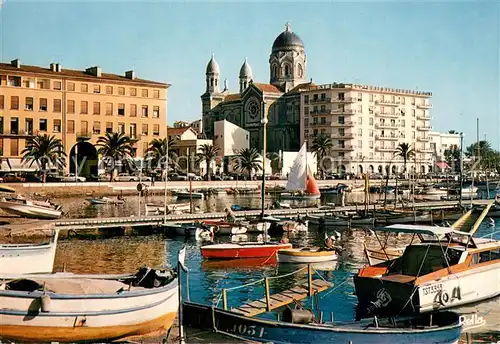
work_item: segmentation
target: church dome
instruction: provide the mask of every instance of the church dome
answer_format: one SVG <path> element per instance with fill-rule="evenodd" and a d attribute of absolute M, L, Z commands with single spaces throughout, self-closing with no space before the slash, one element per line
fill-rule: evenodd
<path fill-rule="evenodd" d="M 206 70 L 206 74 L 212 73 L 219 74 L 220 74 L 220 71 L 219 66 L 214 57 L 214 54 L 212 54 L 212 56 L 210 60 L 207 65 Z"/>
<path fill-rule="evenodd" d="M 239 76 L 241 77 L 239 78 L 251 78 L 252 76 L 252 70 L 249 64 L 248 63 L 246 57 L 245 60 L 240 70 Z"/>
<path fill-rule="evenodd" d="M 296 33 L 292 32 L 289 24 L 287 24 L 285 31 L 280 34 L 275 40 L 272 47 L 272 52 L 283 50 L 289 50 L 295 48 L 304 48 L 304 44 L 300 37 Z"/>

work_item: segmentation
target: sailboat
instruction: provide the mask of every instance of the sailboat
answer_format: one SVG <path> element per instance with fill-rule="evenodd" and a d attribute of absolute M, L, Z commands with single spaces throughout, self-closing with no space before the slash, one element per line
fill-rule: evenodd
<path fill-rule="evenodd" d="M 282 194 L 281 199 L 294 199 L 301 200 L 318 199 L 321 195 L 311 170 L 307 162 L 307 150 L 306 143 L 304 143 L 297 155 L 291 168 L 285 189 L 291 193 L 289 194 Z"/>

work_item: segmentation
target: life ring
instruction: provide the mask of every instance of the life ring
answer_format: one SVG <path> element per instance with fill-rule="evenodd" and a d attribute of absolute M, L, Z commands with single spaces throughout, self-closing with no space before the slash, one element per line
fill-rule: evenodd
<path fill-rule="evenodd" d="M 446 306 L 449 303 L 450 299 L 450 298 L 447 292 L 443 291 L 441 294 L 440 292 L 439 301 L 442 306 Z"/>

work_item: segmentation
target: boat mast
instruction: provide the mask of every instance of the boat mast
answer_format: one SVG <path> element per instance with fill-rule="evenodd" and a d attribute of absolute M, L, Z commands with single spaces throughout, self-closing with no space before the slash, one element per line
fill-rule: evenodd
<path fill-rule="evenodd" d="M 307 145 L 306 141 L 304 141 L 305 151 L 305 167 L 306 171 L 305 176 L 305 185 L 307 191 L 307 186 L 308 174 L 309 170 L 308 169 L 308 164 L 307 157 L 308 153 L 307 149 Z"/>
<path fill-rule="evenodd" d="M 164 224 L 166 224 L 167 218 L 167 188 L 168 170 L 169 166 L 168 159 L 169 147 L 168 130 L 168 126 L 167 124 L 166 133 L 166 150 L 165 163 L 166 165 L 164 170 L 165 174 L 164 187 Z"/>
<path fill-rule="evenodd" d="M 267 125 L 268 121 L 267 117 L 265 113 L 265 104 L 263 100 L 262 105 L 262 118 L 261 122 L 263 125 L 263 145 L 262 168 L 262 174 L 261 197 L 261 217 L 264 217 L 265 209 L 265 167 L 266 161 L 267 139 Z"/>
<path fill-rule="evenodd" d="M 460 186 L 459 197 L 459 205 L 462 206 L 463 192 L 463 134 L 461 131 L 460 136 L 460 173 L 459 180 L 460 178 L 460 183 L 459 188 Z"/>

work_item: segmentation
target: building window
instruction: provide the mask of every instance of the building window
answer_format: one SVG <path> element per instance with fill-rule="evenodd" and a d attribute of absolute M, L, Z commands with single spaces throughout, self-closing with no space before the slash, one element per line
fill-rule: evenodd
<path fill-rule="evenodd" d="M 106 122 L 106 133 L 112 133 L 113 131 L 113 123 L 111 122 Z"/>
<path fill-rule="evenodd" d="M 123 87 L 118 87 L 118 95 L 125 95 L 125 88 Z"/>
<path fill-rule="evenodd" d="M 37 79 L 37 88 L 40 89 L 49 89 L 50 87 L 50 80 L 48 79 Z"/>
<path fill-rule="evenodd" d="M 362 140 L 358 140 L 358 144 L 357 148 L 362 148 Z"/>
<path fill-rule="evenodd" d="M 40 98 L 39 103 L 39 111 L 43 111 L 44 112 L 48 111 L 47 103 L 47 99 L 45 98 Z"/>
<path fill-rule="evenodd" d="M 308 126 L 309 124 L 309 120 L 310 119 L 306 118 L 304 120 L 304 126 Z"/>
<path fill-rule="evenodd" d="M 415 128 L 415 122 L 416 121 L 412 120 L 411 125 L 412 128 Z"/>
<path fill-rule="evenodd" d="M 4 95 L 0 95 L 0 109 L 4 109 Z"/>
<path fill-rule="evenodd" d="M 53 128 L 53 132 L 58 133 L 62 132 L 61 131 L 61 120 L 59 119 L 54 119 Z"/>
<path fill-rule="evenodd" d="M 362 123 L 362 118 L 360 115 L 358 118 L 358 125 L 362 125 L 363 121 Z"/>
<path fill-rule="evenodd" d="M 53 83 L 54 87 L 53 85 L 54 90 L 60 90 L 62 89 L 62 85 L 61 81 L 54 81 L 54 85 Z"/>
<path fill-rule="evenodd" d="M 111 86 L 106 86 L 106 94 L 111 94 L 109 95 L 113 94 L 113 87 Z"/>
<path fill-rule="evenodd" d="M 304 103 L 308 104 L 309 102 L 309 95 L 305 95 L 304 98 Z"/>
<path fill-rule="evenodd" d="M 93 126 L 93 134 L 98 135 L 100 134 L 100 122 L 98 121 L 94 121 Z"/>
<path fill-rule="evenodd" d="M 48 125 L 48 123 L 47 119 L 40 119 L 39 122 L 39 130 L 42 131 L 47 131 Z"/>
<path fill-rule="evenodd" d="M 136 117 L 137 115 L 137 105 L 135 104 L 131 104 L 130 107 L 130 117 Z"/>
<path fill-rule="evenodd" d="M 369 120 L 369 125 L 373 125 L 374 124 L 374 120 L 373 117 L 370 117 Z"/>
<path fill-rule="evenodd" d="M 154 124 L 153 127 L 153 136 L 159 136 L 160 126 L 159 124 Z"/>
<path fill-rule="evenodd" d="M 135 139 L 137 134 L 137 126 L 134 122 L 133 124 L 130 124 L 129 129 L 129 137 L 133 139 Z"/>
<path fill-rule="evenodd" d="M 87 135 L 89 134 L 88 127 L 88 122 L 86 121 L 81 121 L 80 128 L 80 133 L 83 135 Z"/>
<path fill-rule="evenodd" d="M 369 142 L 369 148 L 373 149 L 372 148 L 374 147 L 374 143 L 371 139 Z"/>
<path fill-rule="evenodd" d="M 19 108 L 19 97 L 17 96 L 11 96 L 11 110 L 18 110 Z"/>
<path fill-rule="evenodd" d="M 357 131 L 357 136 L 362 136 L 362 128 L 358 128 Z"/>
<path fill-rule="evenodd" d="M 373 137 L 374 136 L 374 132 L 373 129 L 370 129 L 369 132 L 369 137 Z"/>
<path fill-rule="evenodd" d="M 82 83 L 81 86 L 81 92 L 83 92 L 87 93 L 88 91 L 88 84 L 84 83 Z"/>
<path fill-rule="evenodd" d="M 125 134 L 125 124 L 123 123 L 118 123 L 118 133 L 121 134 Z"/>
<path fill-rule="evenodd" d="M 326 117 L 321 117 L 320 122 L 320 124 L 324 125 L 325 123 L 326 125 Z"/>
<path fill-rule="evenodd" d="M 137 89 L 135 88 L 130 88 L 130 96 L 136 96 L 137 94 Z M 123 92 L 125 92 L 124 90 Z"/>
<path fill-rule="evenodd" d="M 146 135 L 147 137 L 148 133 L 148 124 L 144 123 L 142 125 L 142 135 Z"/>
<path fill-rule="evenodd" d="M 159 118 L 159 106 L 153 106 L 153 109 L 152 118 Z"/>
<path fill-rule="evenodd" d="M 371 92 L 369 95 L 369 101 L 372 102 L 374 101 L 374 96 Z"/>
<path fill-rule="evenodd" d="M 317 136 L 318 132 L 318 129 L 314 129 L 313 132 L 313 136 Z"/>
<path fill-rule="evenodd" d="M 54 99 L 53 102 L 53 112 L 61 112 L 61 99 Z"/>
<path fill-rule="evenodd" d="M 29 111 L 33 111 L 34 110 L 34 106 L 33 99 L 32 97 L 26 97 L 25 100 L 25 110 Z"/>
<path fill-rule="evenodd" d="M 324 101 L 326 98 L 326 94 L 325 93 L 321 93 L 321 97 L 320 95 L 322 101 Z"/>
<path fill-rule="evenodd" d="M 125 114 L 125 104 L 121 103 L 119 103 L 118 106 L 118 116 L 124 116 Z"/>
<path fill-rule="evenodd" d="M 99 85 L 93 85 L 93 93 L 101 93 L 101 86 Z"/>
<path fill-rule="evenodd" d="M 415 97 L 411 98 L 411 105 L 415 105 L 415 98 L 413 98 Z"/>
<path fill-rule="evenodd" d="M 142 93 L 141 91 L 142 97 L 148 97 L 148 89 L 142 89 Z"/>
<path fill-rule="evenodd" d="M 338 123 L 340 124 L 344 124 L 345 122 L 345 117 L 343 116 L 339 116 L 338 119 Z"/>
<path fill-rule="evenodd" d="M 83 114 L 87 114 L 88 112 L 88 102 L 86 101 L 81 101 L 80 108 L 80 113 Z"/>
<path fill-rule="evenodd" d="M 96 115 L 100 115 L 100 102 L 93 102 L 93 114 Z"/>
<path fill-rule="evenodd" d="M 25 121 L 25 132 L 29 135 L 33 135 L 33 119 L 31 118 L 26 118 Z"/>
<path fill-rule="evenodd" d="M 24 87 L 29 88 L 35 88 L 35 79 L 33 78 L 24 78 L 23 81 Z"/>
<path fill-rule="evenodd" d="M 67 133 L 74 133 L 75 130 L 74 125 L 74 120 L 68 120 L 67 123 Z"/>
<path fill-rule="evenodd" d="M 73 114 L 75 110 L 75 104 L 74 100 L 67 100 L 67 113 L 69 113 Z"/>
<path fill-rule="evenodd" d="M 148 106 L 146 105 L 142 105 L 142 117 L 148 117 Z"/>
<path fill-rule="evenodd" d="M 406 100 L 404 99 L 407 99 L 403 96 L 404 97 L 400 97 L 401 103 L 403 105 L 405 105 Z"/>
<path fill-rule="evenodd" d="M 11 139 L 11 145 L 10 150 L 11 156 L 18 156 L 19 152 L 19 139 Z"/>
<path fill-rule="evenodd" d="M 8 86 L 15 87 L 21 87 L 21 77 L 17 76 L 8 76 L 8 83 L 7 81 Z"/>
<path fill-rule="evenodd" d="M 16 117 L 12 117 L 10 121 L 10 134 L 12 134 L 17 135 L 19 132 L 19 119 Z"/>
<path fill-rule="evenodd" d="M 67 85 L 67 90 L 71 92 L 75 91 L 75 83 L 73 82 L 68 82 Z"/>
<path fill-rule="evenodd" d="M 153 90 L 153 98 L 155 98 L 159 99 L 159 92 L 160 94 L 159 90 Z"/>
<path fill-rule="evenodd" d="M 113 114 L 113 103 L 106 103 L 106 115 L 108 116 L 112 116 Z"/>
<path fill-rule="evenodd" d="M 401 127 L 405 127 L 406 125 L 405 124 L 405 120 L 401 120 Z"/>

